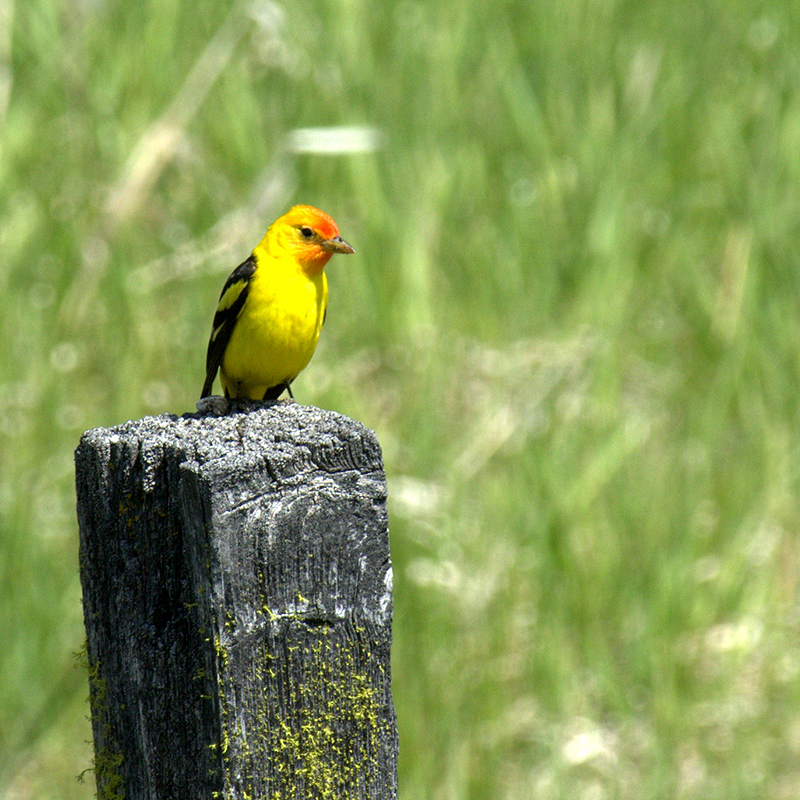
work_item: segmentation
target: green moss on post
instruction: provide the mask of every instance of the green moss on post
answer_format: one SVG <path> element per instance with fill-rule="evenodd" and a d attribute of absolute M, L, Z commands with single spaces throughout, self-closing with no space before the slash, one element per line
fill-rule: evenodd
<path fill-rule="evenodd" d="M 389 800 L 396 797 L 397 734 L 390 689 L 391 573 L 381 451 L 373 433 L 343 416 L 297 405 L 241 404 L 229 416 L 158 417 L 85 434 L 76 453 L 82 573 L 99 797 L 156 798 L 184 796 L 276 800 L 311 798 Z"/>

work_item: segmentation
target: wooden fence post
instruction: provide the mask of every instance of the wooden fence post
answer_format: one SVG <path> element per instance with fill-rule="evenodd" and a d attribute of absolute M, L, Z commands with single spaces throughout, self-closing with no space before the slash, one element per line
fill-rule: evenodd
<path fill-rule="evenodd" d="M 360 424 L 338 414 L 295 404 L 239 404 L 226 416 L 159 416 L 85 433 L 75 453 L 81 565 L 98 797 L 157 800 L 208 798 L 282 800 L 321 798 L 384 800 L 396 799 L 397 735 L 390 683 L 392 580 L 382 455 L 375 435 Z"/>

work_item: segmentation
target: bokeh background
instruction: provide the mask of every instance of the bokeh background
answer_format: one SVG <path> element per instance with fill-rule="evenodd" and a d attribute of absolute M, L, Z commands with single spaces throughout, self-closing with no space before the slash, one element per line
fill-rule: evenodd
<path fill-rule="evenodd" d="M 223 280 L 288 205 L 306 201 L 331 213 L 358 255 L 330 263 L 331 307 L 317 356 L 295 384 L 297 399 L 348 414 L 376 430 L 386 453 L 395 579 L 394 693 L 401 737 L 400 788 L 405 799 L 456 800 L 703 798 L 777 800 L 800 797 L 800 606 L 798 602 L 800 431 L 800 4 L 757 0 L 497 0 L 283 0 L 144 0 L 0 0 L 0 798 L 92 798 L 91 753 L 87 677 L 76 661 L 83 642 L 71 454 L 83 430 L 152 414 L 192 411 L 202 383 L 209 324 Z M 297 129 L 338 127 L 325 137 Z"/>

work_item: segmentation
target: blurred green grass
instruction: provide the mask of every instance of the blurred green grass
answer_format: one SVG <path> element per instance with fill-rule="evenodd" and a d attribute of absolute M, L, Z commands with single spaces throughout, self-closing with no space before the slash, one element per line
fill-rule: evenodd
<path fill-rule="evenodd" d="M 357 0 L 214 3 L 0 0 L 0 747 L 0 797 L 88 798 L 94 779 L 75 780 L 91 763 L 86 680 L 73 659 L 83 642 L 71 456 L 82 430 L 152 413 L 190 411 L 200 390 L 207 333 L 221 283 L 277 215 L 294 202 L 309 202 L 332 213 L 358 256 L 330 266 L 331 306 L 319 353 L 294 386 L 297 398 L 352 415 L 377 431 L 386 454 L 395 570 L 394 692 L 401 735 L 400 792 L 411 799 L 795 798 L 800 794 L 800 665 L 798 595 L 800 112 L 800 7 L 741 0 L 695 4 L 601 0 L 484 3 L 468 0 L 368 4 Z M 335 157 L 290 153 L 286 136 L 299 126 L 370 125 L 382 133 L 380 151 Z"/>

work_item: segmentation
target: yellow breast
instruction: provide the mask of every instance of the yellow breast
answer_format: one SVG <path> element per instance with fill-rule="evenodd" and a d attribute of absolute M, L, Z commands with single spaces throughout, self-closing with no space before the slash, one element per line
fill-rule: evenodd
<path fill-rule="evenodd" d="M 292 259 L 273 258 L 257 250 L 258 266 L 250 282 L 248 295 L 225 352 L 221 367 L 221 378 L 223 386 L 231 397 L 262 398 L 267 390 L 283 383 L 289 384 L 309 362 L 317 345 L 328 299 L 327 279 L 322 269 L 315 274 L 308 274 Z"/>

